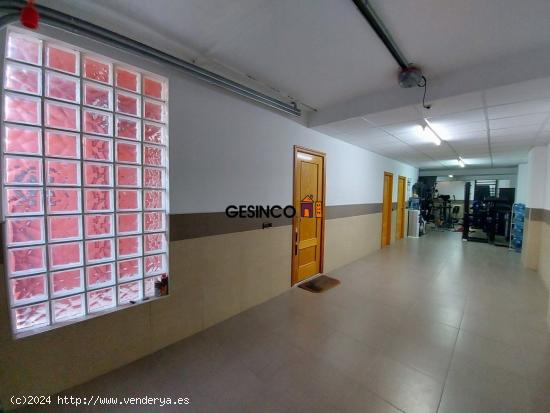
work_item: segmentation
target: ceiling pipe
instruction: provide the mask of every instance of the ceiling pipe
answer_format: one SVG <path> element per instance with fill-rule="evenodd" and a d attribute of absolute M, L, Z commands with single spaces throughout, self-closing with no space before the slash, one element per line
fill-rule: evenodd
<path fill-rule="evenodd" d="M 391 35 L 380 18 L 378 16 L 370 4 L 369 0 L 353 0 L 354 3 L 364 17 L 383 43 L 398 64 L 402 69 L 406 69 L 411 66 L 410 62 L 405 57 L 393 39 Z"/>
<path fill-rule="evenodd" d="M 288 103 L 272 97 L 181 59 L 94 24 L 44 6 L 35 5 L 40 15 L 40 22 L 47 25 L 67 31 L 74 34 L 81 35 L 128 52 L 157 61 L 187 73 L 198 79 L 205 81 L 213 85 L 290 115 L 301 116 L 301 111 L 294 102 Z M 5 13 L 0 18 L 0 29 L 11 23 L 18 21 L 20 11 L 27 3 L 23 0 L 0 0 L 0 13 Z"/>
<path fill-rule="evenodd" d="M 427 88 L 427 80 L 420 68 L 416 67 L 408 61 L 397 45 L 386 27 L 371 5 L 369 0 L 353 0 L 353 2 L 386 47 L 401 69 L 399 76 L 399 85 L 404 88 L 419 87 L 424 87 L 424 94 L 422 100 L 422 106 L 426 109 L 430 109 L 432 105 L 425 103 Z M 447 141 L 442 139 L 429 124 L 425 117 L 426 124 L 437 139 L 433 141 L 439 146 L 443 141 L 449 146 L 456 155 L 460 167 L 463 168 L 467 165 L 452 145 Z"/>

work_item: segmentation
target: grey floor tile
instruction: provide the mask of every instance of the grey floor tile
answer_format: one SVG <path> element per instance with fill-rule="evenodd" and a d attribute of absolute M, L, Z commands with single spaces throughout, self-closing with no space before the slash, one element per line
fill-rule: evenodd
<path fill-rule="evenodd" d="M 362 342 L 342 333 L 336 332 L 330 336 L 327 340 L 326 346 L 323 352 L 319 356 L 325 362 L 338 370 L 343 374 L 351 378 L 358 380 L 367 376 L 369 370 L 373 364 L 379 351 L 375 348 L 367 345 Z"/>
<path fill-rule="evenodd" d="M 531 380 L 537 380 L 550 383 L 550 332 L 544 333 L 531 330 L 522 332 L 522 350 L 524 358 L 526 373 Z"/>
<path fill-rule="evenodd" d="M 191 406 L 165 407 L 163 411 L 264 413 L 431 413 L 550 413 L 550 326 L 548 322 L 549 297 L 541 279 L 536 273 L 522 268 L 519 254 L 484 244 L 462 243 L 458 233 L 434 232 L 420 239 L 401 241 L 331 272 L 342 284 L 324 294 L 314 294 L 295 288 L 195 335 L 130 364 L 63 393 L 73 395 L 140 396 L 147 395 L 191 397 Z M 108 412 L 159 411 L 158 407 L 145 406 L 135 407 L 113 406 L 90 409 L 57 406 L 51 409 L 23 409 L 29 411 L 74 412 L 89 411 Z"/>
<path fill-rule="evenodd" d="M 532 413 L 545 413 L 550 412 L 550 378 L 547 369 L 545 377 L 540 377 L 536 379 L 530 379 L 528 383 L 529 383 L 529 390 L 531 402 Z"/>
<path fill-rule="evenodd" d="M 231 409 L 251 403 L 256 400 L 256 396 L 259 392 L 263 385 L 260 379 L 239 362 L 235 361 L 226 365 L 216 374 L 203 381 L 200 390 L 201 394 L 211 397 L 215 403 L 221 406 L 226 406 Z"/>
<path fill-rule="evenodd" d="M 528 367 L 524 354 L 520 346 L 511 345 L 462 330 L 459 334 L 458 340 L 455 349 L 454 358 L 457 360 L 466 360 L 472 363 L 481 363 L 506 370 L 522 376 L 526 376 Z"/>
<path fill-rule="evenodd" d="M 397 339 L 397 328 L 399 324 L 395 325 L 389 325 L 382 320 L 377 320 L 370 317 L 366 317 L 362 314 L 353 314 L 337 322 L 331 322 L 330 325 L 335 331 L 339 331 L 371 347 L 379 349 L 385 348 L 393 341 Z"/>
<path fill-rule="evenodd" d="M 311 352 L 322 351 L 325 344 L 326 338 L 330 335 L 332 331 L 322 320 L 305 317 L 299 317 L 281 325 L 281 326 L 274 330 L 274 333 L 285 338 L 289 344 L 296 346 L 303 350 Z"/>
<path fill-rule="evenodd" d="M 521 336 L 517 328 L 513 313 L 490 313 L 477 310 L 473 312 L 465 312 L 461 325 L 461 329 L 475 334 L 511 345 L 521 345 Z"/>
<path fill-rule="evenodd" d="M 437 380 L 444 381 L 448 371 L 452 355 L 452 349 L 446 349 L 441 347 L 425 344 L 418 342 L 410 342 L 396 341 L 389 347 L 382 351 L 384 355 L 403 364 L 416 369 L 421 372 L 432 377 Z"/>
<path fill-rule="evenodd" d="M 499 406 L 505 411 L 528 412 L 531 407 L 531 397 L 528 380 L 524 377 L 499 367 L 490 364 L 479 359 L 475 360 L 465 357 L 459 356 L 453 359 L 446 384 L 456 391 L 462 393 L 466 399 L 480 399 L 486 403 L 490 402 Z"/>
<path fill-rule="evenodd" d="M 364 384 L 371 391 L 398 408 L 408 413 L 425 413 L 436 412 L 443 388 L 443 382 L 438 381 L 407 366 L 384 356 L 379 356 L 370 370 L 367 378 Z"/>
<path fill-rule="evenodd" d="M 403 413 L 403 411 L 392 405 L 366 388 L 364 385 L 358 385 L 350 394 L 350 395 L 338 403 L 338 407 L 342 413 Z"/>
<path fill-rule="evenodd" d="M 446 383 L 444 393 L 439 408 L 438 413 L 526 413 L 528 410 L 516 410 L 516 406 L 509 406 L 499 400 L 489 398 L 482 394 L 465 389 L 451 380 L 452 381 Z"/>
<path fill-rule="evenodd" d="M 412 323 L 424 320 L 444 324 L 455 328 L 459 328 L 461 324 L 464 312 L 463 309 L 457 306 L 452 306 L 447 303 L 441 303 L 437 301 L 431 301 L 423 300 L 416 303 L 405 316 L 404 323 Z M 436 298 L 444 302 L 445 298 L 435 297 L 429 297 L 433 299 Z"/>

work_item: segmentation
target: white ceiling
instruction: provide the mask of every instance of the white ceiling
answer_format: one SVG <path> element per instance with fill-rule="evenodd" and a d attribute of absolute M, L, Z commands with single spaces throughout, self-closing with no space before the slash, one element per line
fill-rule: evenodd
<path fill-rule="evenodd" d="M 543 78 L 429 102 L 433 105 L 430 110 L 424 109 L 421 104 L 408 106 L 327 124 L 314 128 L 329 135 L 386 156 L 423 168 L 458 167 L 458 156 L 462 157 L 467 165 L 482 167 L 493 166 L 498 167 L 515 165 L 526 161 L 529 149 L 534 146 L 550 143 L 550 78 Z M 421 130 L 425 117 L 444 141 L 439 147 L 435 145 L 425 137 Z"/>
<path fill-rule="evenodd" d="M 420 91 L 399 89 L 396 81 L 397 65 L 350 0 L 88 0 L 37 0 L 40 3 L 90 21 L 181 57 L 242 82 L 250 82 L 278 96 L 290 96 L 319 110 L 311 115 L 317 130 L 387 156 L 424 168 L 456 167 L 458 154 L 470 165 L 485 166 L 514 165 L 525 160 L 529 147 L 550 141 L 550 78 L 536 79 L 550 75 L 549 65 L 532 63 L 534 59 L 520 59 L 518 55 L 547 56 L 550 34 L 550 0 L 371 0 L 373 6 L 408 59 L 421 66 L 431 82 L 433 96 L 446 98 L 432 102 L 433 108 L 427 112 L 418 104 L 403 107 Z M 438 147 L 424 140 L 415 129 L 424 116 L 428 116 L 447 142 Z M 381 102 L 378 110 L 394 108 L 375 114 L 373 109 L 357 111 L 358 103 Z M 519 77 L 531 80 L 493 89 L 487 87 L 517 82 Z M 494 82 L 499 75 L 504 82 Z M 346 115 L 352 108 L 356 113 Z"/>
<path fill-rule="evenodd" d="M 210 61 L 219 62 L 226 66 L 294 97 L 300 101 L 317 108 L 345 99 L 361 92 L 395 86 L 396 64 L 360 14 L 351 0 L 118 0 L 38 0 L 42 4 L 87 19 L 92 15 L 101 19 L 100 24 L 118 31 L 130 24 L 153 29 L 159 37 L 182 45 L 182 52 L 189 54 L 200 64 L 208 66 Z M 156 41 L 149 36 L 148 42 Z"/>
<path fill-rule="evenodd" d="M 37 0 L 42 4 L 59 9 L 85 19 L 95 19 L 100 24 L 118 31 L 126 31 L 134 25 L 132 36 L 141 36 L 140 31 L 147 31 L 147 43 L 179 48 L 182 53 L 190 53 L 201 63 L 218 62 L 293 96 L 318 109 L 362 95 L 397 87 L 396 79 L 397 65 L 350 0 L 115 0 Z M 429 77 L 437 77 L 447 72 L 525 50 L 546 47 L 550 34 L 550 0 L 372 0 L 372 4 L 409 60 L 422 66 Z"/>
<path fill-rule="evenodd" d="M 377 13 L 385 23 L 397 43 L 411 61 L 420 64 L 426 73 L 433 77 L 461 68 L 499 59 L 499 58 L 526 50 L 547 47 L 550 30 L 550 1 L 546 0 L 377 0 L 371 1 Z"/>

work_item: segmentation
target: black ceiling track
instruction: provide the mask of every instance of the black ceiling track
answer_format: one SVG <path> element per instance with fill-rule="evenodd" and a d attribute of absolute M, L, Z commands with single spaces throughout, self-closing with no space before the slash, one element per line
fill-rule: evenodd
<path fill-rule="evenodd" d="M 398 64 L 403 70 L 411 66 L 410 62 L 406 59 L 404 55 L 400 50 L 382 21 L 378 16 L 370 4 L 369 0 L 352 0 L 358 9 L 378 36 Z"/>
<path fill-rule="evenodd" d="M 44 24 L 93 39 L 113 47 L 157 61 L 187 73 L 194 77 L 269 107 L 294 116 L 301 116 L 301 110 L 293 103 L 288 103 L 260 92 L 224 77 L 194 64 L 171 55 L 119 34 L 86 21 L 44 6 L 35 5 L 40 15 L 40 22 Z M 18 21 L 21 9 L 28 3 L 23 0 L 0 0 L 0 13 L 4 14 L 0 18 L 0 29 L 11 23 Z"/>

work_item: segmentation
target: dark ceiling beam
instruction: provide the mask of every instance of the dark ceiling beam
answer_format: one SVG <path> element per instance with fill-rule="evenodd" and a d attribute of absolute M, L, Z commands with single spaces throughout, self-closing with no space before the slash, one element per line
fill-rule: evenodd
<path fill-rule="evenodd" d="M 406 69 L 411 65 L 399 48 L 381 19 L 376 13 L 368 0 L 352 0 L 365 19 L 383 43 L 398 64 L 402 69 Z"/>

